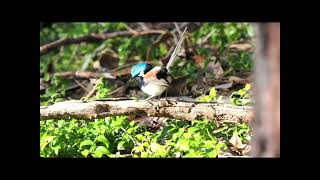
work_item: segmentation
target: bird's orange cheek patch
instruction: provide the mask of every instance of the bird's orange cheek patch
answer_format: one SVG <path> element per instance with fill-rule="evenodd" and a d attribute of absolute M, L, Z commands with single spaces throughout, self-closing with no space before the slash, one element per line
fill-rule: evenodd
<path fill-rule="evenodd" d="M 146 79 L 153 77 L 155 77 L 158 73 L 160 70 L 152 70 L 154 71 L 150 71 L 145 74 L 144 78 L 148 78 Z"/>

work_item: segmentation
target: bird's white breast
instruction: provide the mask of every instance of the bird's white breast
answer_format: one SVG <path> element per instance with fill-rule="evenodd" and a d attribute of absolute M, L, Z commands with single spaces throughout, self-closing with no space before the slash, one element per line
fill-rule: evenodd
<path fill-rule="evenodd" d="M 147 94 L 153 96 L 158 96 L 162 94 L 167 88 L 166 86 L 161 86 L 150 83 L 148 84 L 147 84 L 141 87 L 141 90 Z"/>

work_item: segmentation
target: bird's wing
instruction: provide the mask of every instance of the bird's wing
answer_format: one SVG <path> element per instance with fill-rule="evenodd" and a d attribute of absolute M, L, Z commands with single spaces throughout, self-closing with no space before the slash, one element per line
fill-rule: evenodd
<path fill-rule="evenodd" d="M 168 82 L 164 79 L 159 79 L 158 80 L 157 75 L 160 71 L 160 69 L 153 69 L 151 70 L 145 74 L 143 78 L 144 78 L 144 82 L 147 84 L 151 83 L 156 85 L 163 86 L 169 86 Z"/>
<path fill-rule="evenodd" d="M 185 37 L 185 32 L 186 34 L 187 27 L 186 27 L 181 35 L 181 36 L 171 56 L 166 66 L 166 68 L 169 72 L 170 70 L 170 68 L 172 64 L 175 59 L 181 48 L 182 43 Z"/>

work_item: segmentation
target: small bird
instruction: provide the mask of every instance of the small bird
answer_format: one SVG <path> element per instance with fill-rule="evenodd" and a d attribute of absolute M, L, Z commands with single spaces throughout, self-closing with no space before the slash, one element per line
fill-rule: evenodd
<path fill-rule="evenodd" d="M 145 93 L 151 96 L 146 99 L 147 100 L 148 100 L 154 97 L 159 96 L 165 91 L 166 91 L 172 82 L 173 78 L 173 76 L 169 74 L 170 70 L 170 67 L 172 64 L 181 48 L 182 43 L 185 37 L 185 32 L 186 34 L 187 27 L 186 27 L 182 34 L 166 66 L 166 67 L 157 66 L 155 67 L 147 63 L 140 63 L 135 65 L 131 70 L 131 81 L 132 79 L 136 80 L 141 90 Z"/>

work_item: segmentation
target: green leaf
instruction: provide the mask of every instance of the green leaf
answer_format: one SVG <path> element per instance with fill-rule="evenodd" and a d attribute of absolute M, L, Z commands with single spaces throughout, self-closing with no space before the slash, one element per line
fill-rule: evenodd
<path fill-rule="evenodd" d="M 135 122 L 133 121 L 132 120 L 129 124 L 131 127 L 134 126 Z"/>
<path fill-rule="evenodd" d="M 87 157 L 90 151 L 88 149 L 84 149 L 86 150 L 81 151 L 81 154 L 86 157 Z"/>
<path fill-rule="evenodd" d="M 215 150 L 218 151 L 222 148 L 227 149 L 227 145 L 224 143 L 219 143 L 215 146 Z"/>
<path fill-rule="evenodd" d="M 166 143 L 167 146 L 171 146 L 175 147 L 177 144 L 173 142 L 167 140 Z"/>
<path fill-rule="evenodd" d="M 192 136 L 191 133 L 187 132 L 189 133 L 184 133 L 183 136 L 184 138 L 188 139 Z"/>
<path fill-rule="evenodd" d="M 131 134 L 134 129 L 135 128 L 130 128 L 126 131 L 130 134 Z"/>
<path fill-rule="evenodd" d="M 108 150 L 108 149 L 103 146 L 98 146 L 94 152 L 94 157 L 99 158 L 100 158 L 105 154 L 106 155 L 110 155 L 111 154 Z"/>
<path fill-rule="evenodd" d="M 41 138 L 40 143 L 40 147 L 41 151 L 57 136 L 49 136 L 46 134 L 44 134 Z"/>
<path fill-rule="evenodd" d="M 176 134 L 178 135 L 178 137 L 182 136 L 185 130 L 185 128 L 179 128 L 179 130 Z"/>
<path fill-rule="evenodd" d="M 90 140 L 85 140 L 81 142 L 80 145 L 80 150 L 83 146 L 87 145 L 91 145 L 89 146 L 93 145 L 93 142 Z"/>
<path fill-rule="evenodd" d="M 202 102 L 207 102 L 211 101 L 211 100 L 210 96 L 204 96 L 200 98 L 199 101 Z"/>
<path fill-rule="evenodd" d="M 58 145 L 53 148 L 56 155 L 58 155 L 58 153 L 61 148 L 61 147 L 62 146 Z"/>
<path fill-rule="evenodd" d="M 108 128 L 104 125 L 102 125 L 101 124 L 100 129 L 101 134 L 104 134 L 107 129 Z"/>
<path fill-rule="evenodd" d="M 50 79 L 50 77 L 48 73 L 45 73 L 43 80 L 45 81 L 49 81 Z"/>
<path fill-rule="evenodd" d="M 215 141 L 207 140 L 205 141 L 204 142 L 204 147 L 207 148 L 213 148 L 215 143 Z"/>
<path fill-rule="evenodd" d="M 188 130 L 189 133 L 194 133 L 200 129 L 196 127 L 190 127 Z"/>
<path fill-rule="evenodd" d="M 142 134 L 139 134 L 135 136 L 138 140 L 142 141 L 146 139 L 145 138 Z"/>
<path fill-rule="evenodd" d="M 212 150 L 212 151 L 208 153 L 208 157 L 212 158 L 216 158 L 217 156 L 217 152 L 214 150 Z"/>
<path fill-rule="evenodd" d="M 117 150 L 124 150 L 123 144 L 124 146 L 125 142 L 126 141 L 120 141 L 117 146 Z"/>
<path fill-rule="evenodd" d="M 143 146 L 137 146 L 133 148 L 132 151 L 133 152 L 141 152 L 145 149 L 144 148 Z"/>
<path fill-rule="evenodd" d="M 211 89 L 209 95 L 211 99 L 215 99 L 216 97 L 216 91 L 214 87 L 212 88 Z"/>
<path fill-rule="evenodd" d="M 153 142 L 150 144 L 151 151 L 153 152 L 157 152 L 161 147 L 162 146 L 157 143 Z"/>
<path fill-rule="evenodd" d="M 63 120 L 59 120 L 57 124 L 60 129 L 65 123 L 65 121 Z"/>
<path fill-rule="evenodd" d="M 210 138 L 210 139 L 215 141 L 217 139 L 215 138 L 211 135 L 211 134 L 208 129 L 206 129 L 207 133 L 207 134 Z"/>
<path fill-rule="evenodd" d="M 149 147 L 149 143 L 148 142 L 144 142 L 142 145 L 142 146 L 147 147 Z"/>
<path fill-rule="evenodd" d="M 241 97 L 245 95 L 246 93 L 246 91 L 241 89 L 240 88 L 239 93 Z"/>
<path fill-rule="evenodd" d="M 104 143 L 107 148 L 109 147 L 109 142 L 107 138 L 103 135 L 99 135 L 96 139 L 98 141 Z"/>
<path fill-rule="evenodd" d="M 147 158 L 148 157 L 148 153 L 146 152 L 142 152 L 141 154 L 141 158 Z"/>
<path fill-rule="evenodd" d="M 248 91 L 249 90 L 251 89 L 252 85 L 250 84 L 246 84 L 244 90 Z"/>
<path fill-rule="evenodd" d="M 183 138 L 184 139 L 180 139 L 177 144 L 179 148 L 183 151 L 188 151 L 189 149 L 189 144 L 188 140 L 187 140 Z"/>

